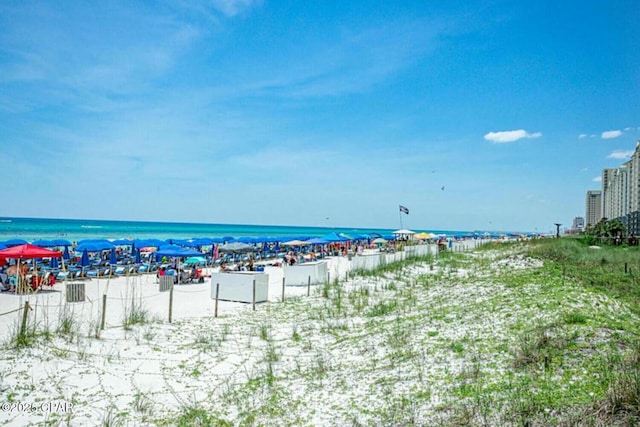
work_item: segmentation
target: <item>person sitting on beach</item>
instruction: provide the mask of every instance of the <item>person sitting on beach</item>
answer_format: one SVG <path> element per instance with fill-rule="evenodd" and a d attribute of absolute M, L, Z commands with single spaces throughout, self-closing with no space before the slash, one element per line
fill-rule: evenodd
<path fill-rule="evenodd" d="M 225 272 L 229 271 L 229 270 L 225 262 L 221 262 L 219 267 L 219 271 L 221 272 Z"/>
<path fill-rule="evenodd" d="M 162 268 L 161 266 L 159 270 L 158 271 L 157 276 L 160 277 L 165 276 L 166 274 L 166 270 L 164 266 Z"/>
<path fill-rule="evenodd" d="M 250 257 L 248 261 L 247 268 L 248 271 L 255 271 L 255 267 L 253 258 Z"/>

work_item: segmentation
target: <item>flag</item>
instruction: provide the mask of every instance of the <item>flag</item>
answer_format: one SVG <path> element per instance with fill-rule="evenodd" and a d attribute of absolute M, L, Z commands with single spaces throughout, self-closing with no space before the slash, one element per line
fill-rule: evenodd
<path fill-rule="evenodd" d="M 400 205 L 399 208 L 400 212 L 404 213 L 408 215 L 409 213 L 409 209 L 407 207 Z"/>

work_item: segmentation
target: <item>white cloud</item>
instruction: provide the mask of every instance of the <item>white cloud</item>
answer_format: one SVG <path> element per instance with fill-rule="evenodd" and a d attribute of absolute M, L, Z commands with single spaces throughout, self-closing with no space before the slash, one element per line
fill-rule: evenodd
<path fill-rule="evenodd" d="M 213 0 L 213 4 L 215 8 L 227 16 L 234 16 L 255 5 L 261 3 L 261 0 Z"/>
<path fill-rule="evenodd" d="M 612 130 L 610 131 L 606 131 L 601 134 L 602 139 L 609 139 L 616 138 L 622 135 L 622 131 L 618 130 Z"/>
<path fill-rule="evenodd" d="M 625 150 L 627 151 L 620 150 L 616 150 L 607 156 L 607 158 L 616 159 L 626 159 L 630 158 L 633 154 L 635 150 Z"/>
<path fill-rule="evenodd" d="M 601 176 L 597 176 L 593 178 L 592 181 L 595 182 L 600 182 L 602 181 L 602 177 Z"/>
<path fill-rule="evenodd" d="M 483 136 L 485 140 L 495 143 L 507 143 L 516 141 L 525 138 L 531 139 L 540 137 L 543 134 L 539 132 L 529 133 L 522 129 L 518 130 L 508 131 L 490 132 Z"/>
<path fill-rule="evenodd" d="M 586 134 L 580 134 L 578 137 L 578 139 L 583 139 L 588 137 L 588 135 Z"/>

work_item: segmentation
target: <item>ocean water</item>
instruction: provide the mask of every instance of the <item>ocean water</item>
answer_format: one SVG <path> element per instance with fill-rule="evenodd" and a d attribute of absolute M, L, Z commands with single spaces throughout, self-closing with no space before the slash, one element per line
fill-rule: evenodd
<path fill-rule="evenodd" d="M 103 238 L 110 239 L 129 238 L 188 239 L 196 237 L 222 237 L 226 236 L 239 237 L 247 236 L 256 237 L 320 237 L 331 232 L 342 233 L 356 233 L 363 234 L 378 233 L 382 235 L 392 234 L 393 229 L 312 227 L 273 225 L 206 224 L 200 223 L 121 221 L 66 219 L 29 218 L 0 217 L 0 241 L 15 238 L 20 238 L 29 241 L 41 239 L 63 238 L 73 242 L 91 238 Z M 464 231 L 415 230 L 446 234 L 464 234 Z"/>

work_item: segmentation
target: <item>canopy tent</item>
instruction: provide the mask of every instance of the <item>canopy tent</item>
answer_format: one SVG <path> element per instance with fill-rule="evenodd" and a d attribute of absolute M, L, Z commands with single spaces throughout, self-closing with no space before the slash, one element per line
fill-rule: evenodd
<path fill-rule="evenodd" d="M 311 244 L 307 241 L 299 240 L 294 240 L 289 241 L 281 243 L 286 246 L 303 246 Z"/>
<path fill-rule="evenodd" d="M 61 252 L 49 250 L 38 246 L 27 244 L 10 247 L 6 249 L 0 250 L 0 258 L 23 259 L 46 258 L 59 258 L 62 256 Z"/>
<path fill-rule="evenodd" d="M 315 237 L 317 238 L 313 238 L 306 241 L 309 244 L 325 244 L 329 243 L 328 241 L 322 238 Z"/>
<path fill-rule="evenodd" d="M 238 254 L 253 252 L 259 250 L 255 246 L 245 243 L 237 242 L 233 242 L 222 245 L 220 245 L 218 249 L 220 252 Z"/>
<path fill-rule="evenodd" d="M 344 242 L 349 241 L 349 239 L 345 237 L 341 236 L 334 232 L 333 232 L 326 235 L 320 238 L 330 243 L 337 242 Z"/>
<path fill-rule="evenodd" d="M 61 258 L 62 254 L 58 251 L 54 251 L 26 243 L 22 245 L 14 246 L 6 249 L 0 250 L 0 259 L 16 259 L 20 260 L 25 259 L 33 259 L 34 273 L 35 271 L 35 258 L 50 258 L 54 259 Z M 23 288 L 22 276 L 18 274 L 18 278 L 17 291 Z"/>

